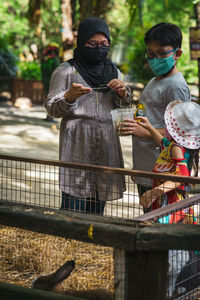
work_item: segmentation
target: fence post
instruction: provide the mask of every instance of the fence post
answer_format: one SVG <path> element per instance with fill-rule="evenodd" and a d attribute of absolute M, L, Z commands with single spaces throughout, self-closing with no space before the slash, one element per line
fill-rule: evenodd
<path fill-rule="evenodd" d="M 165 300 L 166 298 L 167 279 L 168 263 L 168 251 L 136 251 L 132 252 L 116 249 L 114 250 L 115 272 L 115 300 Z"/>

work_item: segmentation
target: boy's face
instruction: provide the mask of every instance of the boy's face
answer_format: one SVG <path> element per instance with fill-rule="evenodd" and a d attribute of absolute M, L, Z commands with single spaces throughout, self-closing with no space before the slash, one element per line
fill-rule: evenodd
<path fill-rule="evenodd" d="M 152 58 L 165 58 L 171 56 L 176 49 L 175 49 L 171 46 L 170 45 L 162 46 L 157 42 L 155 41 L 156 42 L 151 42 L 147 44 L 147 57 L 151 59 Z M 180 57 L 182 53 L 182 51 L 181 49 L 177 49 L 176 53 L 175 53 L 173 58 L 177 61 Z"/>

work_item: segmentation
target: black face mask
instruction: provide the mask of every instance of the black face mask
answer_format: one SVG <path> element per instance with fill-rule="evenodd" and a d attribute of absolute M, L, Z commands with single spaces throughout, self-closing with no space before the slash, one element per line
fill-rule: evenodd
<path fill-rule="evenodd" d="M 80 50 L 81 54 L 89 63 L 93 64 L 97 64 L 103 61 L 104 61 L 108 54 L 109 50 L 109 46 L 107 47 L 98 47 L 94 48 L 83 46 L 82 45 Z"/>

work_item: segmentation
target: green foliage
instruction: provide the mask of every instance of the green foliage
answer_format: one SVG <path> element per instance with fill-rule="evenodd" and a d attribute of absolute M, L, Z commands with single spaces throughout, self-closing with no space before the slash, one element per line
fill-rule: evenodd
<path fill-rule="evenodd" d="M 0 19 L 2 42 L 0 39 L 0 49 L 3 47 L 7 53 L 6 54 L 6 58 L 8 61 L 8 56 L 11 57 L 10 51 L 14 53 L 17 57 L 21 54 L 30 52 L 31 45 L 35 44 L 39 50 L 43 48 L 43 44 L 46 44 L 52 41 L 60 43 L 61 37 L 59 33 L 60 29 L 60 22 L 61 18 L 60 13 L 60 5 L 59 1 L 55 0 L 51 1 L 51 5 L 49 5 L 49 1 L 46 0 L 42 1 L 42 8 L 41 39 L 38 39 L 35 33 L 35 27 L 29 25 L 28 16 L 28 0 L 5 0 L 0 2 Z M 22 78 L 29 79 L 41 79 L 40 62 L 34 62 L 22 63 L 18 63 L 19 73 Z M 11 73 L 15 76 L 17 71 L 15 69 L 15 74 Z M 9 45 L 9 51 L 8 46 L 2 45 L 4 44 Z M 0 64 L 3 63 L 1 59 Z"/>
<path fill-rule="evenodd" d="M 61 18 L 60 11 L 60 2 L 56 0 L 52 0 L 50 6 L 48 0 L 42 1 L 42 7 L 41 40 L 39 40 L 35 33 L 35 26 L 29 26 L 28 15 L 28 0 L 5 0 L 0 2 L 0 16 L 1 36 L 5 38 L 9 43 L 12 47 L 14 52 L 18 55 L 25 51 L 30 51 L 30 45 L 35 44 L 40 48 L 43 43 L 49 43 L 50 41 L 59 42 L 60 44 L 61 38 L 59 33 L 60 31 L 60 22 Z"/>
<path fill-rule="evenodd" d="M 17 60 L 16 56 L 9 50 L 9 48 L 8 44 L 6 40 L 1 38 L 0 41 L 0 76 L 10 77 L 14 77 L 16 76 L 17 68 L 16 66 Z"/>
<path fill-rule="evenodd" d="M 41 80 L 41 73 L 40 64 L 37 62 L 19 62 L 19 68 L 20 72 L 19 73 L 19 77 L 25 79 L 32 79 Z"/>
<path fill-rule="evenodd" d="M 0 49 L 0 76 L 4 76 L 15 77 L 16 75 L 17 70 L 16 65 L 16 57 L 9 51 L 5 51 Z"/>
<path fill-rule="evenodd" d="M 145 52 L 145 45 L 143 41 L 145 32 L 154 25 L 160 22 L 169 22 L 177 24 L 181 29 L 183 33 L 183 43 L 182 47 L 183 51 L 183 58 L 180 59 L 178 63 L 179 70 L 180 70 L 188 81 L 193 82 L 197 82 L 197 62 L 193 61 L 190 61 L 189 52 L 189 26 L 195 26 L 194 13 L 194 9 L 193 4 L 191 0 L 179 0 L 175 1 L 171 0 L 166 1 L 160 0 L 155 1 L 153 0 L 147 0 L 142 2 L 142 12 L 138 12 L 132 20 L 131 25 L 127 34 L 126 35 L 129 40 L 129 44 L 126 58 L 130 67 L 129 72 L 133 80 L 142 82 L 146 83 L 149 79 L 153 75 L 148 66 L 147 61 L 144 56 Z M 142 17 L 142 27 L 141 24 L 141 15 Z"/>
<path fill-rule="evenodd" d="M 59 44 L 60 45 L 62 44 L 61 37 L 61 12 L 60 5 L 61 1 L 56 0 L 52 0 L 50 6 L 49 4 L 49 0 L 43 0 L 41 9 L 42 15 L 42 39 L 43 37 L 42 43 L 44 44 L 48 44 L 51 42 L 55 42 Z"/>
<path fill-rule="evenodd" d="M 151 27 L 157 23 L 162 22 L 171 22 L 179 25 L 184 34 L 183 45 L 183 56 L 178 63 L 180 69 L 188 81 L 193 82 L 197 82 L 197 61 L 190 61 L 189 52 L 189 32 L 188 27 L 196 25 L 194 18 L 194 3 L 200 2 L 197 0 L 126 0 L 108 0 L 112 8 L 107 13 L 106 19 L 111 30 L 112 42 L 111 52 L 118 59 L 117 64 L 122 65 L 124 70 L 128 71 L 134 81 L 140 81 L 146 83 L 152 75 L 144 55 L 145 51 L 145 46 L 143 40 L 145 32 Z M 51 42 L 55 42 L 61 45 L 61 1 L 55 0 L 50 1 L 46 0 L 41 0 L 41 20 L 40 24 L 41 34 L 39 39 L 35 32 L 35 25 L 30 26 L 28 19 L 29 0 L 5 0 L 0 2 L 0 15 L 1 37 L 6 43 L 6 53 L 12 52 L 18 56 L 24 53 L 30 52 L 31 45 L 35 44 L 41 52 L 43 46 Z M 35 62 L 26 64 L 22 63 L 18 65 L 21 70 L 21 76 L 36 78 L 41 78 L 39 70 L 39 63 Z M 72 2 L 74 6 L 73 19 L 79 24 L 79 9 L 82 1 L 77 0 Z M 4 49 L 0 41 L 0 49 Z M 96 1 L 100 6 L 102 1 Z"/>
<path fill-rule="evenodd" d="M 139 32 L 138 31 L 138 35 L 134 37 L 132 46 L 129 46 L 127 54 L 127 58 L 130 63 L 129 64 L 129 73 L 131 76 L 132 80 L 137 82 L 137 81 L 141 82 L 145 84 L 152 78 L 153 74 L 151 70 L 148 65 L 147 60 L 145 56 L 146 51 L 146 47 L 144 41 L 144 34 L 143 30 Z"/>

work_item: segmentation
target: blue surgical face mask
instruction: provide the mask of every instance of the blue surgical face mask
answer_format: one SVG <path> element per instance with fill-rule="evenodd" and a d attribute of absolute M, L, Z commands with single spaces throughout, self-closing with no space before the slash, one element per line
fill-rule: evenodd
<path fill-rule="evenodd" d="M 171 71 L 174 66 L 176 61 L 175 61 L 173 57 L 177 50 L 177 48 L 174 53 L 170 56 L 165 58 L 156 58 L 148 59 L 148 62 L 150 67 L 155 75 L 158 76 L 164 75 Z"/>

